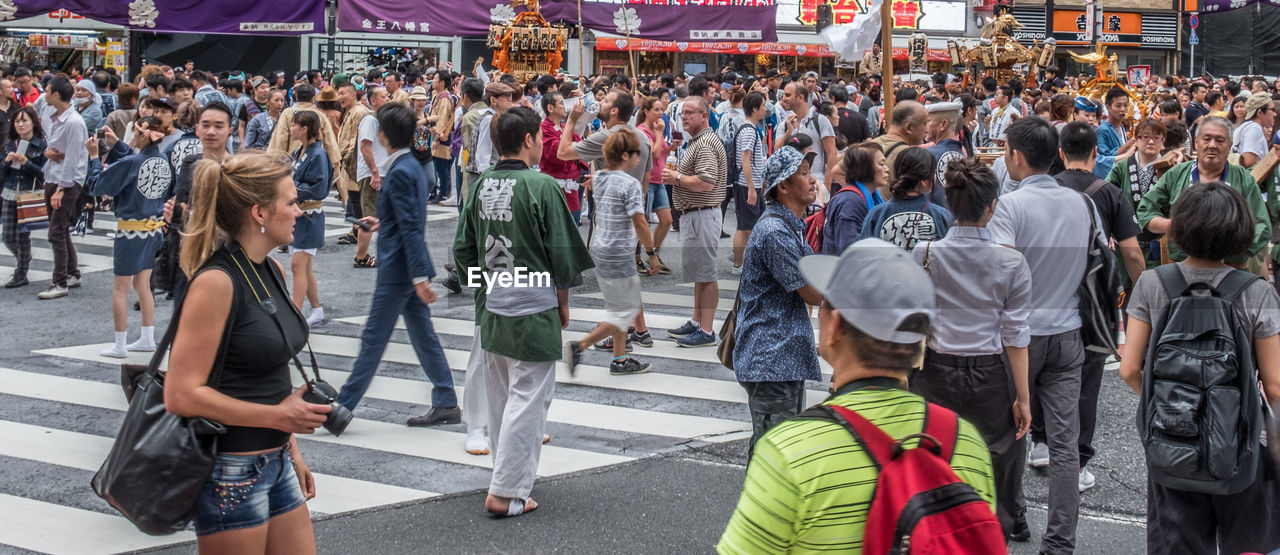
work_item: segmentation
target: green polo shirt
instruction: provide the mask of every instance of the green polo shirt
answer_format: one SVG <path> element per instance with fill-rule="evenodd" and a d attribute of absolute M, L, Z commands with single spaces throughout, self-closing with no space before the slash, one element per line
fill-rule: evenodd
<path fill-rule="evenodd" d="M 866 517 L 878 478 L 877 469 L 846 428 L 836 423 L 818 420 L 791 419 L 774 427 L 757 443 L 747 473 L 739 503 L 716 549 L 725 554 L 861 552 Z M 895 439 L 923 431 L 926 404 L 923 398 L 899 388 L 898 381 L 887 378 L 871 378 L 849 383 L 824 403 L 849 408 L 871 421 Z M 960 419 L 957 443 L 950 463 L 958 477 L 974 488 L 995 509 L 995 487 L 988 449 L 974 425 Z"/>

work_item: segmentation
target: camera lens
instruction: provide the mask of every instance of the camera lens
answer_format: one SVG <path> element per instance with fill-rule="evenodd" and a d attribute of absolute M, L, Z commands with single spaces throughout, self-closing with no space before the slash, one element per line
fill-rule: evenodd
<path fill-rule="evenodd" d="M 340 436 L 349 424 L 353 418 L 353 414 L 345 407 L 336 403 L 331 403 L 332 409 L 323 425 L 324 428 L 335 436 Z"/>
<path fill-rule="evenodd" d="M 336 403 L 337 392 L 329 383 L 317 379 L 308 383 L 308 391 L 302 396 L 305 401 L 316 404 L 330 404 L 331 410 L 323 424 L 324 428 L 335 436 L 341 435 L 353 418 L 351 411 L 345 407 Z"/>

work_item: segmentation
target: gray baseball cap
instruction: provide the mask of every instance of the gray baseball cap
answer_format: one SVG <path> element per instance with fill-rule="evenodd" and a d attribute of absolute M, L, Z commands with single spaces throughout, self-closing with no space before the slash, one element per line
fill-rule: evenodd
<path fill-rule="evenodd" d="M 800 259 L 800 271 L 807 283 L 817 289 L 846 322 L 875 339 L 892 343 L 913 344 L 924 340 L 925 334 L 898 329 L 907 319 L 917 315 L 925 315 L 932 323 L 935 312 L 935 296 L 933 284 L 929 276 L 906 250 L 880 239 L 872 238 L 859 241 L 849 246 L 840 256 L 812 255 Z"/>

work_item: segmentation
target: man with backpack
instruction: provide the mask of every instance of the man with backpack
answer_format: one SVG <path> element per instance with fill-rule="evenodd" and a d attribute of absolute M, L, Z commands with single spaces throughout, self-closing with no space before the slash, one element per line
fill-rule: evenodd
<path fill-rule="evenodd" d="M 774 145 L 775 150 L 787 144 L 795 134 L 805 134 L 812 140 L 813 150 L 817 155 L 811 173 L 821 188 L 830 191 L 831 181 L 835 166 L 839 159 L 836 148 L 835 131 L 829 119 L 818 112 L 808 101 L 810 91 L 798 82 L 792 82 L 785 88 L 780 103 L 789 113 L 785 119 L 784 133 L 778 136 Z M 829 194 L 821 194 L 818 199 L 825 201 Z"/>
<path fill-rule="evenodd" d="M 1138 414 L 1139 437 L 1145 451 L 1148 472 L 1147 552 L 1204 554 L 1255 552 L 1268 553 L 1280 547 L 1280 483 L 1275 462 L 1261 444 L 1267 438 L 1274 448 L 1276 437 L 1264 438 L 1264 403 L 1280 399 L 1280 297 L 1267 282 L 1247 272 L 1231 268 L 1225 261 L 1250 246 L 1254 237 L 1254 212 L 1240 193 L 1218 180 L 1187 187 L 1172 207 L 1169 235 L 1186 256 L 1185 260 L 1144 272 L 1136 283 L 1128 308 L 1127 340 L 1119 374 L 1141 399 Z M 1215 127 L 1205 120 L 1201 132 Z"/>
<path fill-rule="evenodd" d="M 905 389 L 908 376 L 923 355 L 924 339 L 935 311 L 934 286 L 925 272 L 906 251 L 874 238 L 848 249 L 840 256 L 815 255 L 802 258 L 799 267 L 805 282 L 823 296 L 819 312 L 819 353 L 832 367 L 833 394 L 826 402 L 772 428 L 756 443 L 739 503 L 717 546 L 719 553 L 770 553 L 806 551 L 885 553 L 892 548 L 927 542 L 944 553 L 1003 553 L 1004 538 L 994 512 L 994 487 L 989 452 L 975 427 Z M 900 529 L 905 504 L 920 502 L 919 494 L 935 487 L 945 511 L 925 512 Z M 924 432 L 934 439 L 903 438 Z M 895 444 L 906 449 L 894 458 Z"/>

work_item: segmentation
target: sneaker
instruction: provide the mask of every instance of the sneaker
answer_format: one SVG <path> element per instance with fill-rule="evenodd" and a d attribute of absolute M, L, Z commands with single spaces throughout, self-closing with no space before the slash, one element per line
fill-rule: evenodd
<path fill-rule="evenodd" d="M 677 340 L 677 344 L 682 347 L 699 347 L 714 346 L 718 343 L 715 334 L 699 329 Z"/>
<path fill-rule="evenodd" d="M 127 349 L 118 344 L 111 344 L 113 345 L 99 352 L 100 356 L 112 358 L 127 358 L 128 354 Z"/>
<path fill-rule="evenodd" d="M 657 224 L 659 220 L 656 213 L 650 212 L 647 216 L 648 223 L 653 224 Z"/>
<path fill-rule="evenodd" d="M 458 202 L 456 196 L 452 196 L 449 198 L 441 201 L 438 205 L 444 206 L 448 206 L 453 207 L 458 205 Z"/>
<path fill-rule="evenodd" d="M 456 273 L 451 272 L 439 282 L 451 292 L 451 294 L 462 294 L 462 288 L 461 283 Z"/>
<path fill-rule="evenodd" d="M 610 366 L 610 374 L 615 376 L 620 375 L 630 375 L 647 373 L 651 369 L 651 364 L 645 362 L 641 362 L 631 356 L 624 359 L 613 361 Z"/>
<path fill-rule="evenodd" d="M 153 339 L 149 341 L 141 337 L 138 340 L 127 345 L 126 349 L 127 351 L 148 352 L 152 352 L 156 350 L 156 345 Z"/>
<path fill-rule="evenodd" d="M 699 325 L 690 320 L 680 327 L 675 329 L 669 330 L 667 333 L 669 337 L 676 339 L 682 338 L 700 329 Z"/>
<path fill-rule="evenodd" d="M 489 443 L 485 427 L 481 427 L 467 431 L 464 446 L 465 451 L 469 454 L 474 455 L 489 455 Z"/>
<path fill-rule="evenodd" d="M 568 341 L 564 343 L 563 354 L 563 360 L 571 377 L 576 376 L 576 366 L 580 363 L 581 355 L 583 351 L 576 341 Z"/>
<path fill-rule="evenodd" d="M 1049 451 L 1046 443 L 1034 442 L 1033 443 L 1029 453 L 1027 461 L 1028 466 L 1035 468 L 1046 468 L 1049 464 Z"/>
<path fill-rule="evenodd" d="M 628 338 L 628 345 L 634 344 L 638 344 L 643 347 L 652 347 L 654 343 L 651 333 L 647 330 L 640 334 L 633 329 L 629 331 Z"/>
<path fill-rule="evenodd" d="M 613 337 L 609 337 L 597 343 L 593 346 L 598 350 L 612 352 L 613 350 Z M 630 336 L 626 342 L 626 352 L 632 352 L 634 348 L 632 340 L 631 341 Z"/>
<path fill-rule="evenodd" d="M 731 274 L 735 276 L 741 276 L 742 274 L 742 266 L 736 265 L 731 267 Z"/>
<path fill-rule="evenodd" d="M 640 275 L 644 276 L 648 276 L 649 267 L 644 261 L 638 260 L 636 262 L 637 267 L 637 271 Z"/>
<path fill-rule="evenodd" d="M 22 287 L 28 285 L 29 283 L 25 273 L 14 273 L 11 280 L 4 285 L 4 289 L 10 289 Z"/>
<path fill-rule="evenodd" d="M 50 299 L 54 299 L 67 296 L 69 292 L 67 287 L 55 285 L 51 285 L 49 288 L 42 292 L 37 294 L 38 299 L 45 300 Z"/>
<path fill-rule="evenodd" d="M 1086 467 L 1079 472 L 1078 486 L 1078 490 L 1082 493 L 1089 489 L 1093 488 L 1096 484 L 1096 478 Z"/>
<path fill-rule="evenodd" d="M 69 276 L 67 279 L 67 283 L 66 287 L 69 289 L 74 288 L 78 288 L 82 286 L 81 276 Z"/>
<path fill-rule="evenodd" d="M 1012 525 L 1012 527 L 1004 531 L 1006 537 L 1009 541 L 1020 542 L 1026 542 L 1030 540 L 1031 534 L 1027 523 L 1024 519 L 1020 519 Z"/>
<path fill-rule="evenodd" d="M 306 320 L 308 327 L 317 325 L 325 321 L 326 317 L 322 308 L 314 308 Z"/>
<path fill-rule="evenodd" d="M 659 274 L 666 275 L 670 275 L 672 272 L 671 268 L 664 263 L 659 256 Z"/>

